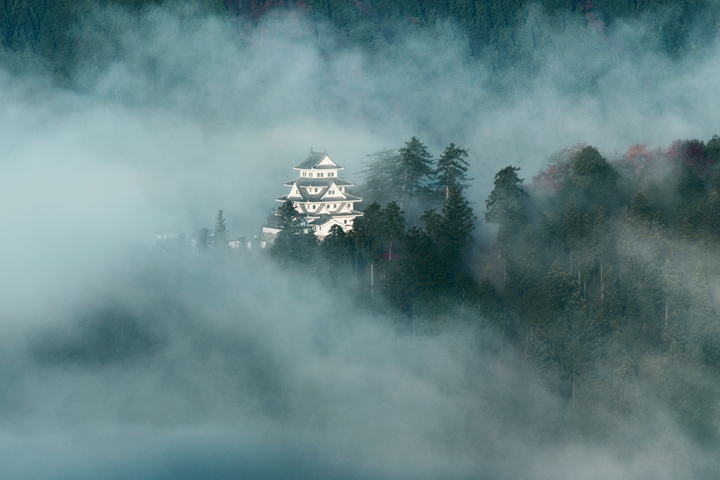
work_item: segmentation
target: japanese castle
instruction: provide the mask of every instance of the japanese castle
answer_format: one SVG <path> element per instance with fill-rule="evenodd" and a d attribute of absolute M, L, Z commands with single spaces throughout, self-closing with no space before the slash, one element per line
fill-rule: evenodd
<path fill-rule="evenodd" d="M 347 192 L 347 188 L 353 186 L 351 182 L 341 179 L 337 173 L 345 168 L 335 163 L 326 153 L 315 152 L 311 149 L 309 154 L 303 162 L 293 167 L 300 174 L 296 179 L 283 183 L 291 189 L 287 195 L 275 198 L 279 202 L 292 201 L 296 209 L 306 216 L 307 224 L 312 227 L 316 236 L 321 240 L 326 236 L 334 225 L 338 225 L 346 231 L 351 230 L 355 218 L 363 213 L 354 209 L 354 204 L 362 201 L 362 198 L 351 195 Z M 274 236 L 279 232 L 279 228 L 268 225 L 263 228 L 263 233 Z"/>

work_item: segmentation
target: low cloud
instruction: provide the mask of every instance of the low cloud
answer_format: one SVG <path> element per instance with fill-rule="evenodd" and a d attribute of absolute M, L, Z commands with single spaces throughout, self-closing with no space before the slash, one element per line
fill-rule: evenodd
<path fill-rule="evenodd" d="M 112 9 L 95 12 L 83 27 L 87 39 L 104 28 L 108 38 L 77 67 L 72 88 L 58 86 L 42 76 L 0 77 L 0 213 L 2 220 L 0 316 L 5 334 L 0 351 L 3 392 L 0 396 L 0 472 L 9 478 L 339 478 L 680 478 L 707 454 L 683 436 L 660 406 L 649 405 L 658 424 L 632 423 L 615 445 L 598 444 L 566 430 L 563 401 L 544 390 L 519 354 L 503 347 L 483 325 L 463 326 L 413 337 L 395 318 L 371 315 L 354 307 L 353 291 L 331 290 L 303 273 L 287 273 L 253 252 L 218 265 L 203 257 L 157 259 L 149 253 L 152 233 L 194 233 L 224 209 L 232 236 L 256 234 L 308 148 L 325 149 L 347 169 L 344 176 L 359 183 L 365 155 L 419 136 L 437 153 L 450 142 L 469 149 L 474 185 L 470 191 L 478 216 L 496 171 L 509 164 L 521 166 L 529 179 L 553 152 L 582 141 L 613 153 L 637 142 L 660 147 L 679 137 L 710 138 L 719 119 L 716 109 L 718 49 L 682 61 L 637 49 L 643 38 L 640 24 L 618 29 L 611 39 L 577 23 L 560 32 L 536 12 L 525 27 L 541 26 L 547 42 L 529 53 L 533 59 L 520 78 L 496 72 L 470 56 L 462 32 L 448 22 L 426 32 L 404 32 L 387 51 L 369 53 L 335 45 L 331 28 L 317 29 L 300 15 L 276 16 L 240 30 L 200 12 L 156 9 L 136 18 Z M 507 77 L 507 88 L 496 88 Z"/>

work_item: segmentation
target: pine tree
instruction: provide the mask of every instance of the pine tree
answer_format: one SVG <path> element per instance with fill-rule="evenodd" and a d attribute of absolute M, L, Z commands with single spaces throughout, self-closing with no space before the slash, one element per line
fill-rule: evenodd
<path fill-rule="evenodd" d="M 502 226 L 512 227 L 517 226 L 524 226 L 527 222 L 527 218 L 524 205 L 523 206 L 524 199 L 528 196 L 522 186 L 523 180 L 518 177 L 517 173 L 521 168 L 508 166 L 498 172 L 495 176 L 494 183 L 494 187 L 486 201 L 486 209 L 485 218 L 487 222 L 500 224 Z"/>
<path fill-rule="evenodd" d="M 706 144 L 706 153 L 708 157 L 712 163 L 720 163 L 720 138 L 716 133 Z"/>
<path fill-rule="evenodd" d="M 697 238 L 697 234 L 694 225 L 689 221 L 688 217 L 684 217 L 682 223 L 680 227 L 680 231 L 681 235 L 684 240 L 692 241 Z"/>
<path fill-rule="evenodd" d="M 640 224 L 650 221 L 652 215 L 651 211 L 650 206 L 643 192 L 639 190 L 635 195 L 632 201 L 630 209 L 630 215 L 634 220 Z"/>
<path fill-rule="evenodd" d="M 271 254 L 283 263 L 309 263 L 314 259 L 317 252 L 317 239 L 311 227 L 306 224 L 305 216 L 296 210 L 292 201 L 288 200 L 278 208 L 276 215 L 281 229 L 276 238 L 271 250 Z"/>
<path fill-rule="evenodd" d="M 701 221 L 707 236 L 710 244 L 715 244 L 720 238 L 720 196 L 717 191 L 713 191 L 706 201 L 705 203 L 704 214 Z"/>
<path fill-rule="evenodd" d="M 401 198 L 404 178 L 402 163 L 402 159 L 396 150 L 390 149 L 376 152 L 370 156 L 375 158 L 367 164 L 367 168 L 361 172 L 365 177 L 365 183 L 361 188 L 362 194 L 367 201 L 374 201 L 380 204 L 385 204 L 392 201 L 399 202 Z"/>
<path fill-rule="evenodd" d="M 223 215 L 223 210 L 219 210 L 216 219 L 215 230 L 214 228 L 212 244 L 214 248 L 219 249 L 224 249 L 228 247 L 228 231 L 227 227 L 226 220 Z"/>
<path fill-rule="evenodd" d="M 585 237 L 585 231 L 583 219 L 577 206 L 573 198 L 567 203 L 567 205 L 564 217 L 564 222 L 565 238 L 568 246 L 571 251 L 579 250 L 583 245 Z"/>
<path fill-rule="evenodd" d="M 382 211 L 380 220 L 381 224 L 380 229 L 383 242 L 388 245 L 388 260 L 393 260 L 393 242 L 402 238 L 405 230 L 405 225 L 401 210 L 395 201 L 388 203 Z"/>
<path fill-rule="evenodd" d="M 345 266 L 350 266 L 353 262 L 353 242 L 349 235 L 344 231 L 342 227 L 338 225 L 334 225 L 329 232 L 320 245 L 320 252 L 333 271 Z M 332 275 L 334 279 L 336 275 Z"/>
<path fill-rule="evenodd" d="M 587 146 L 575 155 L 572 162 L 571 181 L 571 187 L 568 193 L 574 193 L 580 209 L 586 210 L 593 205 L 603 205 L 611 211 L 623 204 L 623 198 L 618 189 L 618 184 L 619 175 L 615 170 L 602 156 L 595 147 Z"/>
<path fill-rule="evenodd" d="M 442 210 L 442 215 L 440 225 L 442 231 L 440 235 L 441 241 L 441 249 L 452 258 L 459 257 L 472 240 L 472 232 L 475 227 L 474 222 L 476 218 L 467 200 L 463 195 L 460 188 L 456 186 L 450 189 L 449 196 Z"/>
<path fill-rule="evenodd" d="M 452 142 L 444 151 L 437 162 L 437 167 L 434 173 L 437 180 L 434 184 L 435 188 L 444 195 L 446 201 L 448 201 L 451 189 L 456 187 L 462 189 L 468 188 L 467 181 L 469 180 L 466 175 L 469 165 L 464 159 L 468 157 L 468 150 L 457 148 Z"/>
<path fill-rule="evenodd" d="M 619 329 L 622 312 L 622 307 L 619 294 L 618 281 L 613 268 L 611 267 L 603 273 L 601 299 L 601 306 L 597 316 L 599 329 L 602 334 L 606 334 L 612 331 L 616 331 Z"/>
<path fill-rule="evenodd" d="M 399 206 L 401 210 L 405 208 L 409 216 L 410 204 L 413 198 L 427 193 L 427 181 L 433 173 L 432 162 L 432 155 L 428 152 L 427 148 L 420 140 L 413 136 L 410 141 L 406 142 L 404 147 L 399 149 L 400 161 L 402 180 L 401 194 Z"/>
<path fill-rule="evenodd" d="M 350 233 L 353 242 L 358 264 L 361 268 L 367 263 L 374 263 L 378 261 L 383 247 L 382 231 L 383 229 L 383 219 L 382 208 L 377 202 L 373 202 L 363 210 L 363 216 L 354 219 L 353 228 Z"/>
<path fill-rule="evenodd" d="M 208 249 L 212 244 L 212 238 L 210 230 L 207 228 L 202 228 L 199 233 L 198 240 L 198 247 L 202 250 Z"/>

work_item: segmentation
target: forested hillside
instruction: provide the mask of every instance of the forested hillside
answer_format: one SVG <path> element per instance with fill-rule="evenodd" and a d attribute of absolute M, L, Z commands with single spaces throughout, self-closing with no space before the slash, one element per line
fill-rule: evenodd
<path fill-rule="evenodd" d="M 371 201 L 349 234 L 338 228 L 319 245 L 290 204 L 277 211 L 285 226 L 270 253 L 285 265 L 315 274 L 343 290 L 355 288 L 362 306 L 396 316 L 399 330 L 432 332 L 458 322 L 468 322 L 485 331 L 485 341 L 498 335 L 503 343 L 522 353 L 547 387 L 566 401 L 564 414 L 571 430 L 625 449 L 633 447 L 623 425 L 652 420 L 649 406 L 659 402 L 694 440 L 713 449 L 720 440 L 720 392 L 716 382 L 707 380 L 720 374 L 720 254 L 720 139 L 716 135 L 706 143 L 698 140 L 675 141 L 667 150 L 648 150 L 640 144 L 608 160 L 593 146 L 577 145 L 555 155 L 546 169 L 525 182 L 516 166 L 500 169 L 484 206 L 469 204 L 463 192 L 471 180 L 466 177 L 466 151 L 450 144 L 435 161 L 421 141 L 414 137 L 400 149 L 377 152 L 368 165 L 363 193 Z M 476 215 L 499 227 L 495 242 L 487 243 L 473 238 Z"/>
<path fill-rule="evenodd" d="M 545 46 L 551 32 L 561 31 L 579 22 L 589 27 L 585 33 L 611 36 L 617 20 L 639 21 L 647 33 L 646 45 L 678 58 L 713 42 L 717 32 L 718 8 L 707 0 L 687 1 L 660 0 L 624 2 L 605 0 L 589 2 L 546 0 L 538 4 L 514 0 L 505 0 L 494 2 L 422 0 L 367 1 L 333 0 L 225 0 L 206 0 L 198 3 L 200 10 L 232 21 L 239 28 L 279 9 L 301 11 L 309 22 L 320 28 L 323 21 L 329 20 L 348 43 L 373 51 L 389 45 L 405 30 L 433 27 L 439 22 L 449 20 L 460 28 L 457 33 L 466 37 L 470 50 L 495 68 L 510 68 L 527 63 L 533 50 Z M 61 0 L 54 2 L 35 0 L 6 0 L 0 8 L 0 48 L 5 52 L 21 53 L 21 63 L 32 59 L 62 76 L 69 76 L 79 61 L 92 60 L 94 51 L 105 42 L 103 28 L 89 30 L 85 25 L 97 7 L 116 7 L 135 15 L 152 6 L 186 4 L 172 0 Z M 547 16 L 549 22 L 539 21 L 531 15 L 538 10 Z"/>

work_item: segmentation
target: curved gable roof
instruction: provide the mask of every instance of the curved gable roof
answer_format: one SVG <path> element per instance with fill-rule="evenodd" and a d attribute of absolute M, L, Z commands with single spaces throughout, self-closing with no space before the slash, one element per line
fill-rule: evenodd
<path fill-rule="evenodd" d="M 320 169 L 325 168 L 329 169 L 340 168 L 344 168 L 331 160 L 327 153 L 323 152 L 315 152 L 311 151 L 307 158 L 300 164 L 293 167 L 296 169 Z"/>

